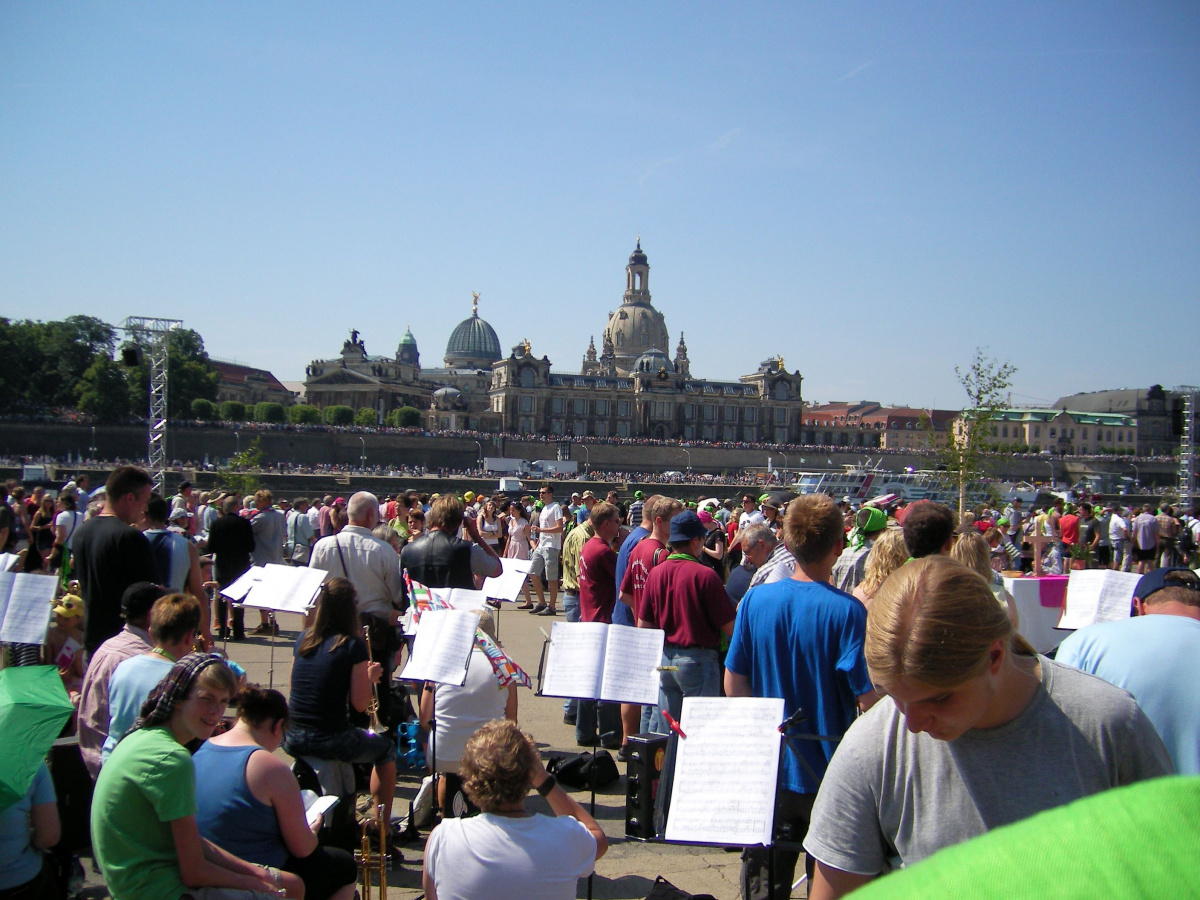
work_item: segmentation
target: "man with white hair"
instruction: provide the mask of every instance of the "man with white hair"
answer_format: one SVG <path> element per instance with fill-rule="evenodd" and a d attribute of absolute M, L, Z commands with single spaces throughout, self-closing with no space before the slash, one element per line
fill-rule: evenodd
<path fill-rule="evenodd" d="M 338 533 L 322 538 L 313 548 L 308 566 L 325 570 L 332 576 L 343 576 L 354 585 L 357 595 L 357 606 L 362 624 L 369 629 L 372 656 L 384 666 L 383 686 L 389 685 L 396 654 L 400 647 L 399 623 L 408 602 L 401 575 L 400 560 L 392 546 L 371 534 L 379 522 L 379 502 L 373 493 L 362 491 L 353 494 L 347 506 L 348 524 Z M 384 689 L 379 691 L 380 719 L 386 722 L 391 691 Z"/>

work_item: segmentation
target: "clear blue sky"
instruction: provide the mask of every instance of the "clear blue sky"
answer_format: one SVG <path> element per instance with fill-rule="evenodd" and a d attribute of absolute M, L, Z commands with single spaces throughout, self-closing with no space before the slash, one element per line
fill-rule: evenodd
<path fill-rule="evenodd" d="M 1198 3 L 439 4 L 391 3 L 5 3 L 0 6 L 0 315 L 47 319 L 83 312 L 117 323 L 129 314 L 180 318 L 203 335 L 211 355 L 245 361 L 297 380 L 311 359 L 336 355 L 350 327 L 360 329 L 369 352 L 390 355 L 410 322 L 427 366 L 436 366 L 475 289 L 505 351 L 524 337 L 559 370 L 573 371 L 623 294 L 625 262 L 639 231 L 652 268 L 649 286 L 675 341 L 685 331 L 695 375 L 734 379 L 776 352 L 805 376 L 805 397 L 958 407 L 963 399 L 953 371 L 980 345 L 1018 367 L 1013 402 L 1042 402 L 1076 390 L 1200 382 L 1193 342 L 1200 331 L 1200 8 Z"/>

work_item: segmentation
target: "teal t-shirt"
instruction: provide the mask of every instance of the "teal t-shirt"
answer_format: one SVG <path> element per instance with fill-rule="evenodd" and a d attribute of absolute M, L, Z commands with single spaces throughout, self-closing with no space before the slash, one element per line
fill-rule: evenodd
<path fill-rule="evenodd" d="M 1039 814 L 941 851 L 911 867 L 888 875 L 853 893 L 855 900 L 889 900 L 957 897 L 978 900 L 1088 900 L 1100 896 L 1139 900 L 1196 897 L 1196 849 L 1200 840 L 1200 776 L 1169 776 L 1103 792 Z"/>
<path fill-rule="evenodd" d="M 119 743 L 103 767 L 96 784 L 91 811 L 91 827 L 94 852 L 113 900 L 162 900 L 180 897 L 186 890 L 180 873 L 170 822 L 196 813 L 194 768 L 190 754 L 165 727 L 138 729 Z"/>

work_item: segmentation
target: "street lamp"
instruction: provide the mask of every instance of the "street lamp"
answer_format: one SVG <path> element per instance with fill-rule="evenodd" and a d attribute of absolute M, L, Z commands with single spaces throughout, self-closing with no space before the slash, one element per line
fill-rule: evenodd
<path fill-rule="evenodd" d="M 1135 472 L 1135 488 L 1140 488 L 1140 474 L 1138 466 L 1133 463 L 1129 464 L 1134 468 Z"/>
<path fill-rule="evenodd" d="M 1046 460 L 1047 464 L 1050 468 L 1050 488 L 1053 489 L 1054 485 L 1054 468 L 1052 460 Z"/>
<path fill-rule="evenodd" d="M 366 455 L 365 448 L 365 439 L 361 436 L 359 436 L 361 446 L 360 465 L 360 469 L 365 470 Z"/>
<path fill-rule="evenodd" d="M 476 441 L 473 441 L 476 445 L 478 453 L 477 454 L 477 459 L 478 467 L 482 470 L 482 448 L 480 442 Z"/>
<path fill-rule="evenodd" d="M 236 447 L 236 453 L 240 455 L 240 432 L 235 431 Z"/>
<path fill-rule="evenodd" d="M 590 470 L 590 456 L 589 449 L 586 444 L 578 444 L 585 453 L 585 466 L 584 470 L 586 474 Z"/>
<path fill-rule="evenodd" d="M 96 459 L 97 448 L 96 445 L 96 427 L 91 425 L 91 444 L 89 447 L 89 455 L 92 460 Z"/>
<path fill-rule="evenodd" d="M 681 446 L 680 449 L 686 454 L 687 458 L 687 469 L 690 473 L 692 466 L 690 452 L 687 448 Z"/>

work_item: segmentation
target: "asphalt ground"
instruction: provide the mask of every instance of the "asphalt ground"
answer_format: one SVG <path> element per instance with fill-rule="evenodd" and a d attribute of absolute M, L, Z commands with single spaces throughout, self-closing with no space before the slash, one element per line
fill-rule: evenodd
<path fill-rule="evenodd" d="M 719 848 L 643 842 L 625 839 L 625 763 L 618 763 L 621 780 L 596 794 L 595 817 L 609 838 L 609 850 L 597 865 L 591 885 L 591 897 L 615 900 L 639 900 L 648 894 L 659 875 L 684 891 L 729 900 L 739 897 L 740 854 Z M 292 646 L 300 628 L 300 618 L 284 614 L 279 617 L 280 635 L 273 640 L 267 637 L 247 637 L 246 641 L 226 644 L 228 655 L 247 670 L 250 680 L 289 693 Z M 536 696 L 534 691 L 521 688 L 519 692 L 518 719 L 520 726 L 535 737 L 545 759 L 578 752 L 573 726 L 563 723 L 563 699 Z M 552 621 L 562 621 L 561 606 L 558 618 L 533 616 L 506 603 L 497 616 L 498 635 L 507 653 L 535 679 L 545 635 Z M 419 839 L 400 845 L 405 862 L 388 873 L 388 900 L 422 897 L 421 867 L 425 833 Z M 400 771 L 393 815 L 404 816 L 421 783 L 419 773 Z M 107 897 L 99 877 L 91 872 L 90 861 L 85 860 L 89 900 Z M 526 802 L 529 809 L 551 815 L 547 803 L 532 792 Z M 572 793 L 587 808 L 591 796 L 586 790 Z M 580 880 L 577 897 L 588 897 L 588 880 Z M 730 735 L 730 760 L 736 758 L 736 736 Z M 247 610 L 247 628 L 257 623 L 257 613 Z M 793 897 L 806 897 L 804 884 L 794 890 Z M 546 855 L 554 854 L 554 847 L 546 847 Z"/>

